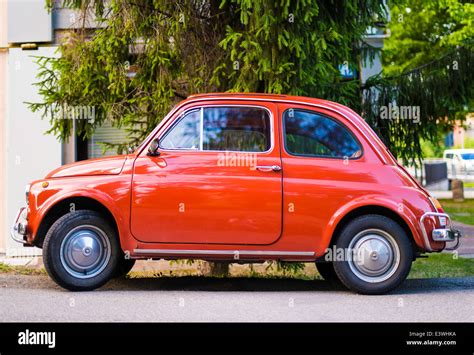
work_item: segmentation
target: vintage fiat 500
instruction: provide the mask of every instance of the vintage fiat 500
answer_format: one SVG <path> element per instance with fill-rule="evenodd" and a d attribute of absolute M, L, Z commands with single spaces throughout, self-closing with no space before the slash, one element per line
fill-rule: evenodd
<path fill-rule="evenodd" d="M 42 248 L 45 267 L 48 273 L 59 285 L 70 290 L 91 290 L 99 287 L 114 277 L 128 272 L 137 259 L 173 259 L 188 258 L 214 261 L 248 263 L 275 260 L 294 262 L 316 262 L 317 269 L 325 279 L 341 283 L 353 291 L 366 294 L 381 294 L 394 289 L 407 277 L 413 261 L 423 253 L 439 252 L 451 244 L 457 245 L 460 236 L 436 199 L 430 196 L 397 162 L 366 122 L 352 110 L 340 104 L 317 99 L 279 95 L 249 94 L 208 94 L 190 97 L 176 106 L 132 154 L 78 162 L 60 167 L 26 187 L 27 206 L 19 211 L 12 229 L 13 238 L 25 244 Z"/>

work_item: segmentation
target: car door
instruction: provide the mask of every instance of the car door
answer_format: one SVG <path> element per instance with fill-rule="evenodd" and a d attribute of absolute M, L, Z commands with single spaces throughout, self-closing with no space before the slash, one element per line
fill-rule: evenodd
<path fill-rule="evenodd" d="M 270 103 L 214 104 L 210 103 L 189 108 L 173 117 L 174 124 L 163 132 L 158 133 L 160 141 L 159 156 L 154 157 L 142 154 L 135 160 L 132 191 L 131 231 L 134 237 L 142 242 L 166 243 L 249 244 L 271 244 L 280 237 L 282 226 L 282 178 L 279 140 L 275 139 L 277 128 L 275 118 L 276 106 Z"/>

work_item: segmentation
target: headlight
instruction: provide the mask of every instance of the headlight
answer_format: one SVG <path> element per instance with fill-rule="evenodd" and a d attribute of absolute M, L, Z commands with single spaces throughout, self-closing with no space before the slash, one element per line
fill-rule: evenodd
<path fill-rule="evenodd" d="M 29 205 L 29 196 L 30 186 L 32 185 L 28 184 L 25 187 L 25 192 L 26 204 Z"/>

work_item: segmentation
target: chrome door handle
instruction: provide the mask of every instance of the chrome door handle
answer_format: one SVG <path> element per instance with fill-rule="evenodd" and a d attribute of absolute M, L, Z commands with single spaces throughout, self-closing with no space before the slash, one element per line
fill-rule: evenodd
<path fill-rule="evenodd" d="M 270 165 L 266 166 L 264 165 L 259 165 L 261 166 L 256 166 L 255 169 L 256 169 L 263 172 L 269 172 L 271 171 L 278 172 L 282 170 L 281 166 L 277 165 Z"/>

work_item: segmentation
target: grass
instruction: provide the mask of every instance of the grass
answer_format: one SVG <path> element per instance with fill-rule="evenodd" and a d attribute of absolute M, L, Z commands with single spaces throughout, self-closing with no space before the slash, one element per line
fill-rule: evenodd
<path fill-rule="evenodd" d="M 46 271 L 42 268 L 40 269 L 34 268 L 27 266 L 14 266 L 6 264 L 0 262 L 0 273 L 18 274 L 23 275 L 45 275 Z"/>
<path fill-rule="evenodd" d="M 462 202 L 456 202 L 451 199 L 440 199 L 439 201 L 446 213 L 450 215 L 453 220 L 458 221 L 465 224 L 474 225 L 474 199 L 466 199 Z"/>
<path fill-rule="evenodd" d="M 309 280 L 322 279 L 316 270 L 315 265 L 311 263 L 298 264 L 302 266 L 289 271 L 287 264 L 283 268 L 279 268 L 275 263 L 266 262 L 261 264 L 230 264 L 230 272 L 228 276 L 221 275 L 211 277 L 221 277 L 256 278 L 277 279 L 288 278 Z M 136 271 L 132 270 L 127 276 L 127 278 L 142 278 L 165 277 L 182 277 L 191 276 L 210 277 L 208 273 L 209 271 L 206 267 L 205 263 L 199 260 L 197 260 L 190 264 L 185 262 L 181 263 L 182 267 L 174 270 L 166 270 L 156 271 L 150 270 Z M 180 264 L 175 262 L 173 264 Z"/>
<path fill-rule="evenodd" d="M 474 182 L 465 182 L 464 185 L 465 188 L 474 188 Z"/>
<path fill-rule="evenodd" d="M 422 258 L 418 259 L 413 263 L 409 278 L 426 278 L 457 277 L 474 276 L 474 259 L 463 258 L 461 257 L 455 258 L 456 254 L 440 253 L 438 254 L 432 254 L 427 258 Z"/>

